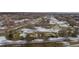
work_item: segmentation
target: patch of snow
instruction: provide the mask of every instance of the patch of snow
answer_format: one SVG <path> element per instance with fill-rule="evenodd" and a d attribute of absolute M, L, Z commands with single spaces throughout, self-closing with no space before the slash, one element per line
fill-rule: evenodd
<path fill-rule="evenodd" d="M 35 27 L 35 30 L 31 29 L 24 28 L 20 30 L 24 33 L 28 33 L 39 32 L 57 32 L 61 29 L 55 28 L 57 29 L 52 28 L 48 29 L 41 27 Z"/>
<path fill-rule="evenodd" d="M 59 41 L 64 41 L 66 39 L 64 37 L 52 38 L 52 37 L 47 39 L 50 41 L 56 42 Z"/>
<path fill-rule="evenodd" d="M 0 45 L 3 45 L 4 43 L 4 41 L 8 40 L 4 37 L 6 36 L 0 36 Z"/>
<path fill-rule="evenodd" d="M 18 40 L 16 41 L 8 40 L 4 37 L 6 36 L 0 36 L 0 45 L 12 44 L 24 44 L 28 42 L 25 40 Z"/>
<path fill-rule="evenodd" d="M 56 32 L 57 33 L 60 29 L 61 28 L 56 29 L 52 28 L 49 30 L 52 32 Z"/>
<path fill-rule="evenodd" d="M 56 18 L 52 16 L 50 19 L 50 22 L 48 23 L 53 24 L 57 24 L 55 23 L 59 22 Z"/>
<path fill-rule="evenodd" d="M 51 30 L 40 27 L 35 27 L 36 29 L 36 31 L 43 32 L 51 32 L 49 31 Z"/>
<path fill-rule="evenodd" d="M 28 29 L 24 28 L 20 30 L 23 31 L 25 33 L 30 33 L 35 32 L 31 29 Z"/>
<path fill-rule="evenodd" d="M 23 44 L 28 43 L 24 40 L 18 40 L 16 41 L 9 40 L 5 41 L 5 44 Z"/>
<path fill-rule="evenodd" d="M 68 42 L 60 42 L 64 44 L 64 46 L 69 46 L 71 44 Z"/>
<path fill-rule="evenodd" d="M 24 19 L 20 20 L 16 20 L 15 23 L 19 23 L 20 21 L 20 23 L 28 20 L 29 19 Z"/>
<path fill-rule="evenodd" d="M 56 29 L 50 28 L 52 29 L 48 29 L 41 27 L 35 27 L 36 29 L 36 31 L 41 32 L 57 32 L 61 29 Z"/>
<path fill-rule="evenodd" d="M 79 41 L 79 37 L 68 37 L 68 39 L 76 42 L 77 41 Z"/>
<path fill-rule="evenodd" d="M 35 39 L 31 41 L 33 42 L 31 43 L 38 42 L 43 42 L 45 40 L 43 39 Z"/>
<path fill-rule="evenodd" d="M 4 25 L 3 24 L 2 20 L 1 22 L 0 20 L 0 26 Z"/>
<path fill-rule="evenodd" d="M 79 35 L 76 36 L 79 38 Z"/>
<path fill-rule="evenodd" d="M 64 21 L 58 21 L 57 24 L 66 24 L 68 22 Z"/>
<path fill-rule="evenodd" d="M 25 38 L 27 34 L 26 33 L 22 33 L 19 35 Z"/>
<path fill-rule="evenodd" d="M 0 27 L 0 29 L 6 29 L 6 27 Z"/>

